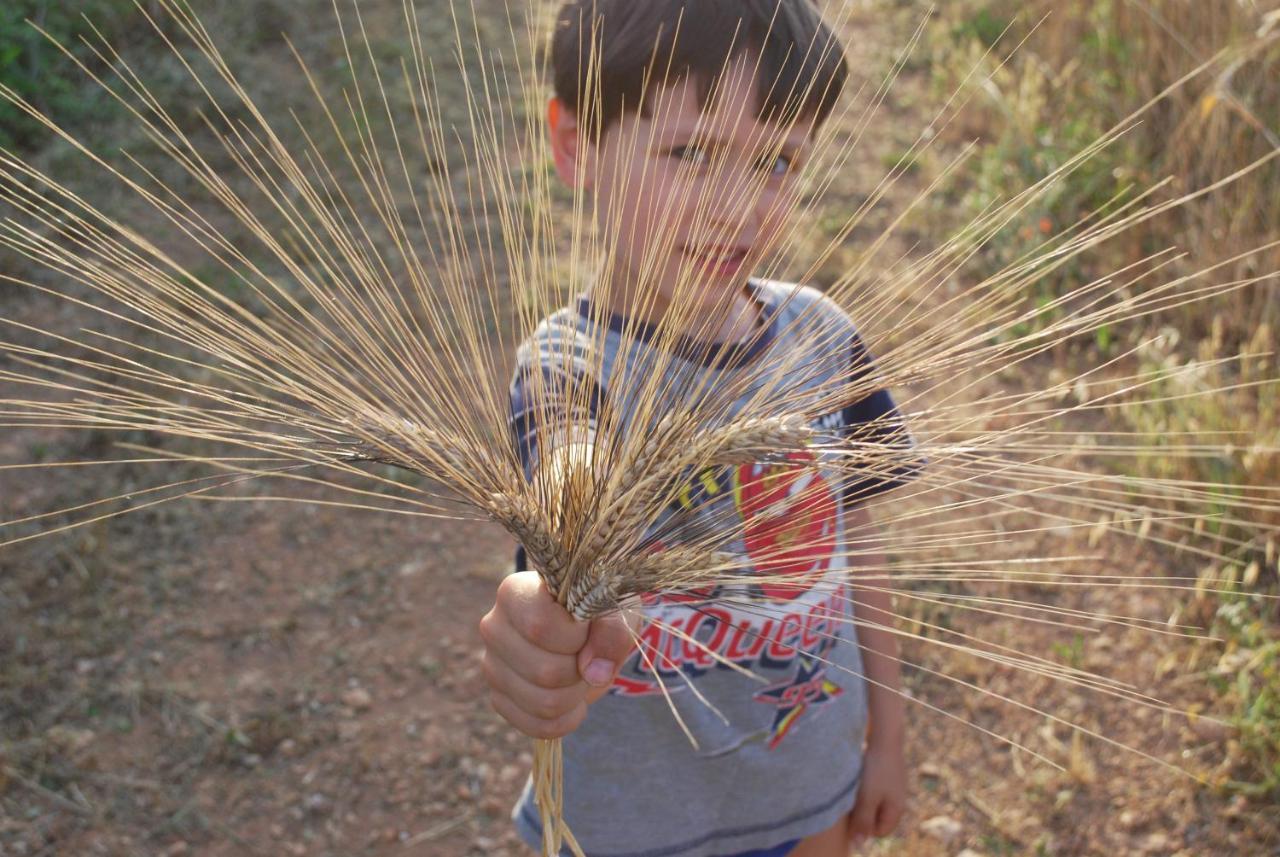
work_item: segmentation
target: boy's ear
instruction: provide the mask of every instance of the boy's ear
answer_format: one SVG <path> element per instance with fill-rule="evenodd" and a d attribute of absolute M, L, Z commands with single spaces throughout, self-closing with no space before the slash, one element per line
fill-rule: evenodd
<path fill-rule="evenodd" d="M 580 128 L 576 115 L 557 98 L 552 97 L 548 102 L 547 117 L 552 152 L 557 172 L 563 182 L 572 187 L 590 187 L 592 150 L 590 145 L 581 139 Z"/>

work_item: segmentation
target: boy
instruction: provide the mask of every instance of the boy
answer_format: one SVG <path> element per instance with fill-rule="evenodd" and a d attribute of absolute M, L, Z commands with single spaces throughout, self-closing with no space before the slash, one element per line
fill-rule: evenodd
<path fill-rule="evenodd" d="M 776 573 L 796 574 L 797 584 L 756 587 L 761 610 L 739 609 L 731 599 L 652 596 L 644 604 L 651 642 L 673 624 L 767 680 L 762 686 L 669 638 L 654 645 L 672 688 L 690 680 L 730 720 L 728 725 L 687 694 L 671 694 L 700 747 L 692 749 L 660 693 L 630 630 L 615 616 L 579 624 L 554 603 L 534 572 L 519 571 L 505 579 L 480 626 L 491 703 L 514 727 L 536 738 L 565 737 L 565 817 L 588 855 L 835 857 L 895 828 L 904 804 L 903 707 L 887 580 L 865 577 L 849 588 L 845 533 L 870 527 L 862 499 L 903 480 L 905 470 L 838 487 L 829 470 L 774 465 L 743 466 L 701 488 L 704 507 L 733 512 L 743 536 L 731 546 Z M 551 51 L 556 91 L 548 116 L 557 172 L 593 204 L 607 251 L 600 276 L 579 304 L 552 315 L 522 349 L 512 393 L 513 424 L 527 470 L 564 469 L 594 453 L 590 435 L 539 450 L 531 372 L 562 370 L 574 348 L 604 349 L 606 366 L 633 366 L 660 348 L 682 374 L 679 389 L 722 389 L 741 368 L 813 350 L 787 381 L 788 394 L 830 387 L 832 376 L 870 374 L 872 364 L 844 314 L 816 291 L 749 277 L 781 242 L 787 215 L 796 202 L 796 174 L 846 80 L 844 50 L 807 0 L 575 0 L 562 7 Z M 880 391 L 835 408 L 817 428 L 904 446 L 910 443 L 888 392 Z M 541 832 L 528 785 L 513 815 L 523 837 L 536 848 Z M 803 323 L 826 326 L 810 343 L 794 340 Z M 591 406 L 610 398 L 609 373 L 602 373 Z M 856 561 L 883 569 L 883 558 L 861 550 Z M 674 324 L 682 336 L 661 335 Z"/>

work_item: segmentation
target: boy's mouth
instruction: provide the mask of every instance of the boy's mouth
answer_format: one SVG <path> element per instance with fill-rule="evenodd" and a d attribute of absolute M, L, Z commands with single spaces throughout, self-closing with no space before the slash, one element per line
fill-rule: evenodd
<path fill-rule="evenodd" d="M 686 245 L 681 248 L 683 254 L 697 265 L 704 272 L 715 276 L 726 277 L 736 276 L 741 270 L 748 256 L 748 250 L 740 247 L 713 246 L 693 247 Z"/>

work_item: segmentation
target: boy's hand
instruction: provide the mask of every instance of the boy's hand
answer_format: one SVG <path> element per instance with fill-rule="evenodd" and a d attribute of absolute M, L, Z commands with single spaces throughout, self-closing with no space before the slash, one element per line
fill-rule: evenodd
<path fill-rule="evenodd" d="M 482 671 L 490 689 L 490 701 L 496 711 L 517 729 L 534 738 L 560 738 L 576 729 L 586 716 L 587 706 L 604 694 L 634 644 L 623 618 L 617 614 L 587 622 L 579 622 L 553 600 L 536 571 L 509 574 L 500 584 L 494 606 L 480 621 L 479 629 L 484 645 Z"/>
<path fill-rule="evenodd" d="M 870 838 L 887 836 L 895 829 L 905 808 L 906 788 L 905 763 L 901 741 L 869 744 L 864 761 L 858 796 L 849 817 L 848 830 L 850 845 L 855 850 L 864 846 Z"/>

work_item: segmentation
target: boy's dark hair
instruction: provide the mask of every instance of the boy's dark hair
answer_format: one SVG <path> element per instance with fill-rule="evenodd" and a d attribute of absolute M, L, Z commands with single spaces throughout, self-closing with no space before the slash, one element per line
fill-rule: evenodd
<path fill-rule="evenodd" d="M 760 118 L 783 125 L 806 117 L 821 125 L 831 112 L 847 78 L 848 68 L 842 44 L 809 0 L 570 0 L 560 9 L 550 48 L 556 96 L 592 134 L 602 133 L 630 109 L 644 113 L 647 90 L 688 78 L 694 81 L 704 106 L 725 68 L 738 56 L 757 56 L 756 73 Z"/>

